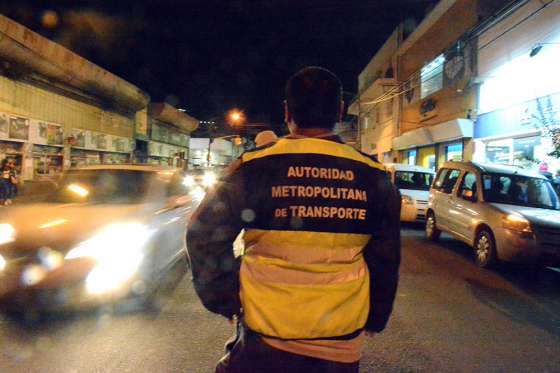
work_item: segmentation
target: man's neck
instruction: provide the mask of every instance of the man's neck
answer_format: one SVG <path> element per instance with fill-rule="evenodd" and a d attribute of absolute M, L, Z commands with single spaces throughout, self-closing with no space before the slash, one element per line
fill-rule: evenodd
<path fill-rule="evenodd" d="M 333 135 L 333 131 L 328 129 L 322 128 L 294 128 L 291 132 L 292 135 L 296 137 L 326 137 L 331 136 Z"/>

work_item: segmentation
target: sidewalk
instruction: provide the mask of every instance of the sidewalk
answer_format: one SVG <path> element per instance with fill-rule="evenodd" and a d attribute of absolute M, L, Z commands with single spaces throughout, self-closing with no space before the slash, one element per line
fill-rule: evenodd
<path fill-rule="evenodd" d="M 19 186 L 18 195 L 14 200 L 14 204 L 35 202 L 39 202 L 43 200 L 46 196 L 54 191 L 57 185 L 52 181 L 26 181 L 21 185 Z"/>

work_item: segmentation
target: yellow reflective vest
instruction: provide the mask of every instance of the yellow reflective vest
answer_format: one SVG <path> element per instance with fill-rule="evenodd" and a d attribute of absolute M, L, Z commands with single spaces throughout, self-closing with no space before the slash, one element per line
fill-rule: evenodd
<path fill-rule="evenodd" d="M 383 165 L 333 137 L 329 138 L 284 138 L 269 146 L 245 153 L 223 179 L 219 187 L 206 198 L 191 221 L 187 243 L 192 260 L 195 289 L 208 309 L 229 317 L 241 305 L 247 327 L 262 335 L 282 339 L 319 339 L 345 337 L 361 331 L 372 314 L 369 266 L 364 259 L 364 250 L 376 234 L 381 234 L 381 222 L 385 219 L 387 200 L 396 196 L 391 188 Z M 240 229 L 244 229 L 245 248 L 238 274 L 230 260 L 231 244 Z M 390 285 L 388 314 L 384 310 L 380 324 L 384 327 L 394 298 L 396 280 Z M 398 263 L 390 276 L 397 277 Z M 238 298 L 228 296 L 238 291 Z"/>

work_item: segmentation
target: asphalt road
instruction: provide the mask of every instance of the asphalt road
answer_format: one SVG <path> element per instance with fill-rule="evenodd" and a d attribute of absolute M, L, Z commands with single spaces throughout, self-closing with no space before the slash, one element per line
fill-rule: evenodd
<path fill-rule="evenodd" d="M 362 362 L 363 372 L 438 372 L 443 371 L 466 372 L 478 371 L 491 372 L 551 372 L 560 370 L 560 272 L 545 270 L 536 278 L 526 274 L 520 268 L 504 266 L 492 271 L 479 269 L 471 263 L 469 248 L 446 237 L 440 244 L 432 244 L 424 240 L 422 231 L 408 228 L 403 231 L 403 262 L 400 287 L 394 313 L 387 330 L 367 341 Z M 186 275 L 167 298 L 160 313 L 147 313 L 103 310 L 51 318 L 38 326 L 30 327 L 0 315 L 0 372 L 211 372 L 223 349 L 223 343 L 233 330 L 226 321 L 205 311 L 195 296 L 189 279 Z"/>

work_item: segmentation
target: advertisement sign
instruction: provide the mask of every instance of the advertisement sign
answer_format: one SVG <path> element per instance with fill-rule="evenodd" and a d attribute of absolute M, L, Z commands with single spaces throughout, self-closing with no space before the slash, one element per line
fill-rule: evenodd
<path fill-rule="evenodd" d="M 42 121 L 32 120 L 30 122 L 29 137 L 29 141 L 35 144 L 43 145 L 58 146 L 64 146 L 64 132 L 62 126 L 57 124 Z"/>
<path fill-rule="evenodd" d="M 498 110 L 484 114 L 478 116 L 477 121 L 475 125 L 474 138 L 481 138 L 505 135 L 512 133 L 528 132 L 549 127 L 553 127 L 560 126 L 560 94 L 555 94 L 533 100 L 504 109 Z"/>
<path fill-rule="evenodd" d="M 20 117 L 11 116 L 9 119 L 9 138 L 16 140 L 25 141 L 29 140 L 29 119 Z"/>

